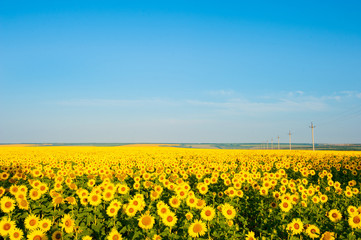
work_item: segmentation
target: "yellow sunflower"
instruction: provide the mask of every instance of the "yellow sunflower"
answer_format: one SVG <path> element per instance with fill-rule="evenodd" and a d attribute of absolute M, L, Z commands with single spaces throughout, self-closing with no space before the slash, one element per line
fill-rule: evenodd
<path fill-rule="evenodd" d="M 41 231 L 42 230 L 44 232 L 46 232 L 50 230 L 52 223 L 50 219 L 45 218 L 39 221 L 39 225 L 38 225 Z"/>
<path fill-rule="evenodd" d="M 201 212 L 201 218 L 205 220 L 210 221 L 214 218 L 215 214 L 215 210 L 214 208 L 210 206 L 207 206 L 203 208 Z"/>
<path fill-rule="evenodd" d="M 22 230 L 16 227 L 9 233 L 10 240 L 18 240 L 23 239 L 24 234 Z"/>
<path fill-rule="evenodd" d="M 113 228 L 107 237 L 107 240 L 121 240 L 123 239 L 120 233 L 114 228 Z"/>
<path fill-rule="evenodd" d="M 93 206 L 98 206 L 102 201 L 101 195 L 98 194 L 94 192 L 90 193 L 90 194 L 88 198 L 89 204 Z"/>
<path fill-rule="evenodd" d="M 9 190 L 11 194 L 15 196 L 19 191 L 19 187 L 16 185 L 12 185 Z"/>
<path fill-rule="evenodd" d="M 65 214 L 61 220 L 61 222 L 60 226 L 64 229 L 66 233 L 70 233 L 74 231 L 75 224 L 74 221 L 69 214 Z"/>
<path fill-rule="evenodd" d="M 14 221 L 13 221 L 9 218 L 3 218 L 0 222 L 0 235 L 4 237 L 8 235 L 8 234 L 12 232 L 13 229 L 15 229 L 16 225 Z"/>
<path fill-rule="evenodd" d="M 93 238 L 91 236 L 87 235 L 85 236 L 84 237 L 83 235 L 82 240 L 92 240 Z"/>
<path fill-rule="evenodd" d="M 355 215 L 351 215 L 348 219 L 348 222 L 351 228 L 360 228 L 361 230 L 361 214 L 353 214 Z"/>
<path fill-rule="evenodd" d="M 19 199 L 17 200 L 18 208 L 24 210 L 28 210 L 29 206 L 29 204 L 27 200 L 25 199 Z"/>
<path fill-rule="evenodd" d="M 227 203 L 225 203 L 224 205 L 223 203 L 222 209 L 222 213 L 225 218 L 229 220 L 235 219 L 234 218 L 236 215 L 236 211 L 233 206 Z"/>
<path fill-rule="evenodd" d="M 321 240 L 335 240 L 335 233 L 333 232 L 325 231 L 327 232 L 323 233 L 320 239 Z"/>
<path fill-rule="evenodd" d="M 177 219 L 176 215 L 172 212 L 169 211 L 167 214 L 162 217 L 162 220 L 163 224 L 169 227 L 173 227 L 177 222 L 178 219 Z"/>
<path fill-rule="evenodd" d="M 308 225 L 307 230 L 306 228 L 306 233 L 309 237 L 313 239 L 315 238 L 319 238 L 320 236 L 320 230 L 317 226 L 313 225 Z"/>
<path fill-rule="evenodd" d="M 187 220 L 189 220 L 193 219 L 193 214 L 190 212 L 189 212 L 185 215 Z"/>
<path fill-rule="evenodd" d="M 111 204 L 107 207 L 107 208 L 106 212 L 109 217 L 113 217 L 117 215 L 118 213 L 119 208 Z"/>
<path fill-rule="evenodd" d="M 104 191 L 102 196 L 104 201 L 111 201 L 114 197 L 114 192 L 109 190 L 105 191 Z"/>
<path fill-rule="evenodd" d="M 186 203 L 189 207 L 194 208 L 196 207 L 197 203 L 197 198 L 194 196 L 188 196 L 186 200 Z"/>
<path fill-rule="evenodd" d="M 170 212 L 169 206 L 168 205 L 163 203 L 163 204 L 160 205 L 157 209 L 157 213 L 160 217 L 164 217 L 168 212 Z"/>
<path fill-rule="evenodd" d="M 5 188 L 4 187 L 0 187 L 0 197 L 2 197 L 3 196 L 5 192 Z"/>
<path fill-rule="evenodd" d="M 247 233 L 246 236 L 246 240 L 256 240 L 255 235 L 256 234 L 252 231 L 251 231 Z"/>
<path fill-rule="evenodd" d="M 195 208 L 199 209 L 200 210 L 204 208 L 206 204 L 206 202 L 202 199 L 197 199 Z"/>
<path fill-rule="evenodd" d="M 0 202 L 1 206 L 1 210 L 6 213 L 8 213 L 14 210 L 15 208 L 15 200 L 12 199 L 12 198 L 6 196 L 2 197 L 2 198 Z"/>
<path fill-rule="evenodd" d="M 341 221 L 342 215 L 337 209 L 333 209 L 329 211 L 328 215 L 329 219 L 333 222 L 338 222 L 340 219 Z"/>
<path fill-rule="evenodd" d="M 202 236 L 207 232 L 207 228 L 205 223 L 200 220 L 196 220 L 189 226 L 188 231 L 189 235 L 194 238 L 196 238 Z"/>
<path fill-rule="evenodd" d="M 155 234 L 152 239 L 153 240 L 161 240 L 162 239 L 160 235 L 156 234 Z"/>
<path fill-rule="evenodd" d="M 292 202 L 291 204 L 290 200 L 282 200 L 280 204 L 279 205 L 282 211 L 285 212 L 289 212 L 292 208 Z"/>
<path fill-rule="evenodd" d="M 296 218 L 298 219 L 293 219 L 292 222 L 287 225 L 287 230 L 290 230 L 292 233 L 292 235 L 300 234 L 303 230 L 303 223 L 300 219 Z"/>
<path fill-rule="evenodd" d="M 169 201 L 170 206 L 174 208 L 178 208 L 180 206 L 181 202 L 181 200 L 177 197 L 179 196 L 174 196 L 170 198 Z"/>
<path fill-rule="evenodd" d="M 153 228 L 153 226 L 155 222 L 154 217 L 150 216 L 152 215 L 147 214 L 143 214 L 138 220 L 138 225 L 143 229 L 149 229 Z"/>
<path fill-rule="evenodd" d="M 34 188 L 30 190 L 29 195 L 31 199 L 35 201 L 39 199 L 40 199 L 41 195 L 41 193 L 38 189 Z"/>
<path fill-rule="evenodd" d="M 124 184 L 120 184 L 118 187 L 118 192 L 119 194 L 123 194 L 124 195 L 128 193 L 130 189 L 129 188 L 128 186 Z"/>
<path fill-rule="evenodd" d="M 30 240 L 46 240 L 48 239 L 45 233 L 42 231 L 38 229 L 31 231 L 29 235 L 28 233 L 27 239 Z"/>
<path fill-rule="evenodd" d="M 34 229 L 38 228 L 39 222 L 40 222 L 39 218 L 35 215 L 33 214 L 28 215 L 25 219 L 25 227 L 30 230 L 36 230 Z"/>
<path fill-rule="evenodd" d="M 144 205 L 144 200 L 142 198 L 138 198 L 134 197 L 134 198 L 129 200 L 129 205 L 131 205 L 135 208 L 136 208 L 137 211 L 141 211 L 143 207 L 145 204 Z"/>
<path fill-rule="evenodd" d="M 137 208 L 135 206 L 128 204 L 127 206 L 123 205 L 127 208 L 125 208 L 125 212 L 127 216 L 131 217 L 135 216 L 135 215 L 137 212 Z"/>
<path fill-rule="evenodd" d="M 357 209 L 355 206 L 350 205 L 349 207 L 348 205 L 347 212 L 350 214 L 348 215 L 353 215 L 358 214 Z"/>

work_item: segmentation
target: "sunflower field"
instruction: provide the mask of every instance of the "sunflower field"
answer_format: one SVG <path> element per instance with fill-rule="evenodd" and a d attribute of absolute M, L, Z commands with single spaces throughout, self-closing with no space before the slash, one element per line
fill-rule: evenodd
<path fill-rule="evenodd" d="M 340 239 L 361 240 L 361 152 L 263 150 L 229 150 L 189 149 L 162 147 L 0 147 L 0 239 L 27 239 L 31 240 L 60 239 L 98 240 L 147 239 L 319 239 L 325 240 Z"/>

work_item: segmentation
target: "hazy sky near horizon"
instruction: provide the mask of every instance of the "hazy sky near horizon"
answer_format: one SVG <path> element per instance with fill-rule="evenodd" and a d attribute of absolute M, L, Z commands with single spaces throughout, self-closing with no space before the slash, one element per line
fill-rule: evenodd
<path fill-rule="evenodd" d="M 361 2 L 357 1 L 125 1 L 30 1 L 2 0 L 0 4 L 0 143 L 43 142 L 267 142 L 280 136 L 280 142 L 288 142 L 288 131 L 292 132 L 293 142 L 311 143 L 311 120 L 315 125 L 315 141 L 321 143 L 361 143 Z"/>

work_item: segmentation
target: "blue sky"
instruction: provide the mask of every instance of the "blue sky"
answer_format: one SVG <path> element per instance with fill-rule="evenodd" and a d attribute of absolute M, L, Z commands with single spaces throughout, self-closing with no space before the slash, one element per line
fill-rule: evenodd
<path fill-rule="evenodd" d="M 293 132 L 293 142 L 311 143 L 310 121 L 314 121 L 316 143 L 361 143 L 361 21 L 361 3 L 357 1 L 254 1 L 250 2 L 230 1 L 29 1 L 3 0 L 0 4 L 0 143 L 35 142 L 263 142 L 280 137 L 280 142 L 288 142 L 288 131 Z"/>

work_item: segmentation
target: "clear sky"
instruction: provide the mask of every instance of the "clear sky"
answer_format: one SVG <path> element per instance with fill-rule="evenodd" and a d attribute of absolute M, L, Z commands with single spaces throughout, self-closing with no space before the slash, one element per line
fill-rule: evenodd
<path fill-rule="evenodd" d="M 310 122 L 315 122 L 315 143 L 361 143 L 361 1 L 170 1 L 34 1 L 1 0 L 0 5 L 0 143 L 41 142 L 263 142 L 280 137 L 280 142 L 288 142 L 288 131 L 291 129 L 293 142 L 311 143 Z"/>

